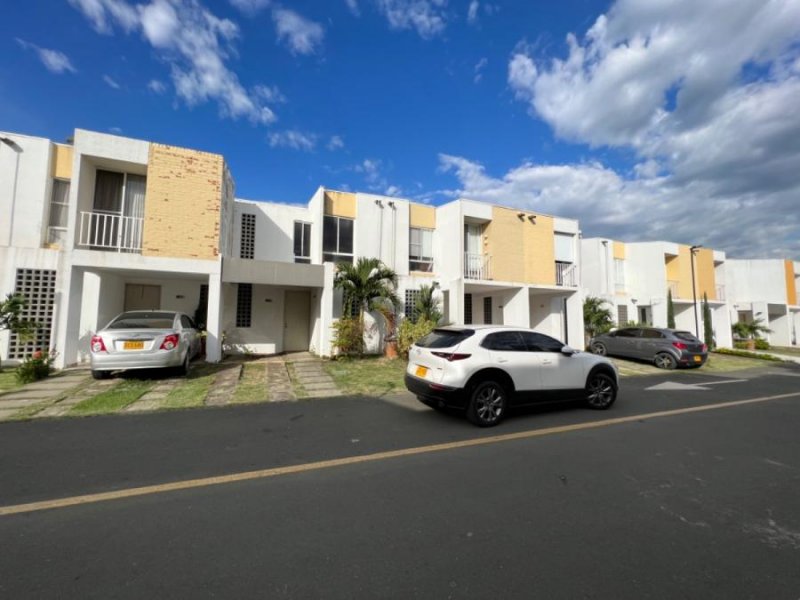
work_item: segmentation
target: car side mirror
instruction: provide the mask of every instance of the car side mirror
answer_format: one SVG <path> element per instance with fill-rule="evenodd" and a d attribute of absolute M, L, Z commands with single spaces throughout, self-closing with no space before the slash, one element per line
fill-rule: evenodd
<path fill-rule="evenodd" d="M 564 345 L 561 349 L 561 353 L 567 356 L 571 356 L 579 352 L 578 350 L 571 347 L 567 345 Z"/>

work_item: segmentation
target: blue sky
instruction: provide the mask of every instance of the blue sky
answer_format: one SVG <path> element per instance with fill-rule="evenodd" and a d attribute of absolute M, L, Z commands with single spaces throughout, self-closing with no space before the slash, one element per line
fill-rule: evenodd
<path fill-rule="evenodd" d="M 800 117 L 795 107 L 800 75 L 800 11 L 796 1 L 740 0 L 733 9 L 725 0 L 658 2 L 519 2 L 468 0 L 340 0 L 281 3 L 268 0 L 67 0 L 63 2 L 32 0 L 18 6 L 0 22 L 0 129 L 64 140 L 75 126 L 225 154 L 235 177 L 238 197 L 304 203 L 319 185 L 400 196 L 436 204 L 462 196 L 578 218 L 586 235 L 607 235 L 627 240 L 662 239 L 713 246 L 737 256 L 800 256 Z M 742 236 L 742 216 L 750 224 L 748 236 Z"/>

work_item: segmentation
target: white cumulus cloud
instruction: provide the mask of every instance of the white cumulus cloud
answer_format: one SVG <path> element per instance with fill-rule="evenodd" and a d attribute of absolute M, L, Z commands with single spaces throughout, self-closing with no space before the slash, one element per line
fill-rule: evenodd
<path fill-rule="evenodd" d="M 416 31 L 421 37 L 426 39 L 431 38 L 443 32 L 446 26 L 446 17 L 445 12 L 446 0 L 376 0 L 379 11 L 384 15 L 391 28 L 401 30 L 411 29 Z"/>
<path fill-rule="evenodd" d="M 278 39 L 287 45 L 290 51 L 294 54 L 310 55 L 316 52 L 323 42 L 324 36 L 324 30 L 321 25 L 304 17 L 295 11 L 284 8 L 276 8 L 272 14 Z"/>
<path fill-rule="evenodd" d="M 268 137 L 268 142 L 271 147 L 284 147 L 296 150 L 309 152 L 315 149 L 317 142 L 316 134 L 306 133 L 296 130 L 287 130 L 285 131 L 271 133 Z"/>
<path fill-rule="evenodd" d="M 62 52 L 56 50 L 44 48 L 30 42 L 15 37 L 18 44 L 26 50 L 33 50 L 46 68 L 53 73 L 60 74 L 66 72 L 78 72 L 72 64 L 69 58 Z"/>

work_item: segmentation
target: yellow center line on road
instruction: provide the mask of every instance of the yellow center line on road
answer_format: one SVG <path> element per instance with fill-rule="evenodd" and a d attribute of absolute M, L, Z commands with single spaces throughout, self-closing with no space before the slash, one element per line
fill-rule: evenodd
<path fill-rule="evenodd" d="M 759 403 L 800 396 L 800 391 L 784 394 L 690 407 L 568 425 L 476 438 L 460 441 L 429 445 L 287 466 L 270 468 L 166 483 L 15 505 L 0 506 L 0 516 L 27 513 L 101 502 L 240 482 L 326 469 L 336 467 L 477 446 L 492 444 L 597 428 L 632 422 Z"/>

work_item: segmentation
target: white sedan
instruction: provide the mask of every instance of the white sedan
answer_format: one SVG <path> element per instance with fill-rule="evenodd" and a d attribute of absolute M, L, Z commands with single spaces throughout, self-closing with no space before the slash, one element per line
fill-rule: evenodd
<path fill-rule="evenodd" d="M 474 424 L 484 427 L 496 425 L 505 417 L 509 407 L 545 402 L 580 399 L 593 409 L 608 409 L 616 399 L 619 383 L 616 367 L 607 358 L 575 350 L 553 338 L 529 329 L 493 326 L 453 326 L 438 328 L 412 346 L 405 378 L 406 387 L 424 403 L 435 408 L 448 407 L 466 409 L 467 416 Z"/>

